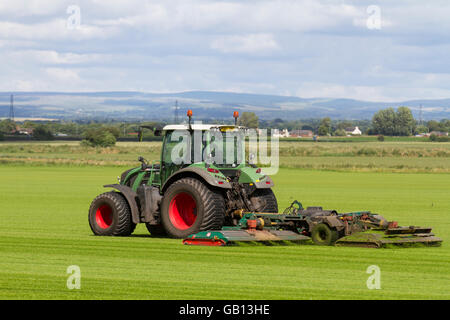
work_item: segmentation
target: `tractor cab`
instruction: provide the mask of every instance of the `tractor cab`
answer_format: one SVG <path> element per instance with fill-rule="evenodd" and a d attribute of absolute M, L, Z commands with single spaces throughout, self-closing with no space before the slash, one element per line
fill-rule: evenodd
<path fill-rule="evenodd" d="M 189 125 L 170 125 L 163 128 L 164 138 L 161 157 L 162 171 L 166 170 L 170 171 L 177 170 L 186 166 L 203 164 L 206 166 L 212 166 L 225 169 L 235 169 L 246 163 L 245 150 L 245 142 L 243 128 L 231 126 L 223 126 L 199 124 Z"/>
<path fill-rule="evenodd" d="M 208 184 L 216 187 L 228 189 L 232 188 L 231 183 L 239 184 L 254 189 L 272 188 L 273 184 L 272 180 L 261 172 L 261 169 L 252 164 L 252 158 L 246 156 L 246 139 L 249 133 L 249 129 L 238 125 L 237 121 L 239 116 L 239 112 L 234 112 L 235 125 L 191 123 L 193 114 L 190 109 L 187 114 L 189 121 L 184 124 L 167 125 L 160 129 L 155 129 L 155 135 L 163 136 L 163 141 L 159 163 L 155 162 L 148 164 L 141 156 L 139 160 L 142 164 L 140 168 L 129 170 L 122 175 L 121 183 L 131 187 L 135 192 L 142 184 L 158 187 L 162 193 L 174 181 L 184 176 L 193 175 L 203 180 Z"/>
<path fill-rule="evenodd" d="M 188 167 L 197 167 L 202 168 L 210 173 L 216 174 L 225 179 L 238 176 L 240 171 L 248 167 L 249 161 L 246 156 L 246 134 L 248 129 L 237 125 L 238 112 L 234 112 L 235 125 L 227 125 L 191 123 L 192 112 L 188 110 L 189 123 L 185 124 L 169 125 L 165 126 L 160 132 L 164 137 L 161 156 L 161 180 L 165 181 L 173 174 L 181 169 Z M 251 171 L 255 171 L 255 180 L 261 177 L 254 167 L 250 165 Z"/>

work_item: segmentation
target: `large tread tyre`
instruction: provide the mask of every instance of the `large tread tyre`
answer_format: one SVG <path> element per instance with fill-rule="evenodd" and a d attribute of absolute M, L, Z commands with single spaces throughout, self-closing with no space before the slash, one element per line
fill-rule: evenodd
<path fill-rule="evenodd" d="M 89 223 L 92 231 L 95 235 L 108 236 L 128 236 L 132 234 L 136 226 L 132 221 L 131 211 L 128 203 L 124 196 L 117 192 L 109 192 L 100 195 L 93 200 L 89 210 Z"/>
<path fill-rule="evenodd" d="M 311 231 L 311 237 L 314 243 L 318 245 L 325 246 L 333 246 L 335 243 L 339 238 L 339 232 L 336 230 L 330 228 L 327 224 L 321 223 L 314 226 Z"/>
<path fill-rule="evenodd" d="M 251 195 L 250 200 L 255 208 L 256 213 L 257 212 L 276 213 L 278 212 L 278 205 L 277 200 L 274 193 L 273 193 L 272 189 L 258 189 Z"/>
<path fill-rule="evenodd" d="M 190 235 L 205 230 L 217 230 L 221 229 L 224 223 L 225 215 L 225 201 L 223 196 L 220 192 L 205 184 L 200 180 L 193 178 L 182 178 L 171 185 L 164 194 L 161 206 L 161 221 L 165 230 L 170 237 L 177 238 L 185 238 Z"/>
<path fill-rule="evenodd" d="M 152 237 L 162 237 L 167 236 L 167 234 L 163 226 L 161 225 L 151 225 L 148 223 L 146 223 L 146 227 L 148 231 Z"/>

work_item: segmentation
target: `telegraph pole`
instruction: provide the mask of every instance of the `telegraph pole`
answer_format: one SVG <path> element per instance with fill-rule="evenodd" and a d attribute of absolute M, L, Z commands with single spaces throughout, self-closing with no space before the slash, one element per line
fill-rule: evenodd
<path fill-rule="evenodd" d="M 421 103 L 420 108 L 420 125 L 423 125 L 423 107 Z"/>
<path fill-rule="evenodd" d="M 178 102 L 176 99 L 175 104 L 175 108 L 174 113 L 175 115 L 174 120 L 175 124 L 178 124 Z"/>
<path fill-rule="evenodd" d="M 13 94 L 11 94 L 10 99 L 10 106 L 9 119 L 14 122 L 14 99 Z"/>

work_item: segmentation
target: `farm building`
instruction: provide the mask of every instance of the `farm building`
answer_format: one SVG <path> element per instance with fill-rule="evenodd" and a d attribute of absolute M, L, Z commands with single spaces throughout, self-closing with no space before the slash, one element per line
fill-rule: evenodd
<path fill-rule="evenodd" d="M 429 135 L 444 136 L 448 136 L 448 132 L 432 131 Z"/>
<path fill-rule="evenodd" d="M 15 132 L 16 134 L 25 135 L 31 136 L 32 135 L 34 130 L 32 129 L 34 128 L 26 128 L 16 127 L 16 131 Z"/>
<path fill-rule="evenodd" d="M 313 137 L 313 132 L 310 130 L 292 130 L 290 134 L 291 137 L 306 137 L 310 138 Z"/>
<path fill-rule="evenodd" d="M 362 133 L 360 129 L 359 129 L 357 125 L 356 127 L 349 127 L 345 129 L 347 135 L 361 135 Z"/>
<path fill-rule="evenodd" d="M 272 135 L 274 137 L 282 138 L 287 137 L 291 136 L 290 135 L 288 130 L 286 129 L 281 130 L 281 131 L 278 129 L 274 129 Z"/>

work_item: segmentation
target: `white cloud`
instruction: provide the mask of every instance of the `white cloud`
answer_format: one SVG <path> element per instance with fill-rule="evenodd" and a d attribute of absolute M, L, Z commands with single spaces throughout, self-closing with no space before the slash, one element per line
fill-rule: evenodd
<path fill-rule="evenodd" d="M 52 50 L 20 50 L 7 54 L 10 59 L 26 61 L 42 64 L 69 65 L 81 64 L 86 63 L 98 63 L 102 62 L 103 63 L 111 59 L 112 57 L 111 55 L 103 54 L 82 54 L 67 52 L 69 53 L 62 53 Z"/>
<path fill-rule="evenodd" d="M 222 36 L 212 41 L 211 46 L 214 49 L 224 53 L 242 53 L 263 54 L 271 51 L 280 49 L 272 34 L 251 34 L 247 35 Z"/>
<path fill-rule="evenodd" d="M 380 23 L 380 29 L 374 29 L 373 32 L 374 32 L 385 29 L 386 28 L 391 28 L 395 27 L 395 26 L 394 22 L 390 20 L 385 17 L 381 16 Z M 369 29 L 367 25 L 368 21 L 367 17 L 361 16 L 363 17 L 357 17 L 353 19 L 353 25 L 360 28 Z"/>
<path fill-rule="evenodd" d="M 146 27 L 152 32 L 174 30 L 197 30 L 210 31 L 212 27 L 217 31 L 234 33 L 238 31 L 246 33 L 284 31 L 301 32 L 352 24 L 352 20 L 362 16 L 362 11 L 354 6 L 343 4 L 323 4 L 317 1 L 307 0 L 296 1 L 292 0 L 274 1 L 222 2 L 216 1 L 194 0 L 172 1 L 147 1 L 137 6 L 138 10 L 134 12 L 127 10 L 120 16 L 116 16 L 112 19 L 99 19 L 94 22 L 99 25 L 139 27 Z"/>
<path fill-rule="evenodd" d="M 368 101 L 384 101 L 389 100 L 389 97 L 383 95 L 383 87 L 367 86 L 342 85 L 333 83 L 319 82 L 311 82 L 305 81 L 296 92 L 296 95 L 305 98 L 315 98 L 319 97 L 330 98 L 343 98 L 358 99 Z"/>
<path fill-rule="evenodd" d="M 83 24 L 78 28 L 74 30 L 67 29 L 67 20 L 61 19 L 55 19 L 41 23 L 28 24 L 2 21 L 0 23 L 0 38 L 7 39 L 17 40 L 21 39 L 30 40 L 79 40 L 101 38 L 108 38 L 117 31 L 112 28 L 104 28 L 91 25 Z"/>
<path fill-rule="evenodd" d="M 15 17 L 49 15 L 53 15 L 59 13 L 64 13 L 64 11 L 67 6 L 66 1 L 42 0 L 2 0 L 0 3 L 0 14 L 3 15 L 10 17 L 8 18 Z"/>
<path fill-rule="evenodd" d="M 70 82 L 78 82 L 80 79 L 80 77 L 77 70 L 72 69 L 56 68 L 49 68 L 45 69 L 46 74 L 56 81 L 61 81 L 70 86 Z"/>
<path fill-rule="evenodd" d="M 413 80 L 409 83 L 397 83 L 391 86 L 375 85 L 370 86 L 366 85 L 343 85 L 334 83 L 320 82 L 303 82 L 297 90 L 295 95 L 304 98 L 339 98 L 352 99 L 375 102 L 383 101 L 384 102 L 395 102 L 419 99 L 445 99 L 450 97 L 450 89 L 444 87 L 428 86 L 424 83 L 419 81 L 415 82 Z M 450 83 L 447 76 L 446 83 Z M 414 79 L 411 78 L 404 79 Z"/>
<path fill-rule="evenodd" d="M 53 91 L 90 90 L 138 90 L 158 92 L 192 90 L 214 90 L 282 94 L 296 94 L 303 97 L 338 97 L 371 100 L 403 100 L 410 98 L 433 98 L 450 96 L 450 64 L 447 56 L 450 46 L 450 2 L 441 0 L 428 3 L 416 0 L 396 2 L 380 1 L 382 29 L 367 31 L 368 5 L 375 4 L 371 1 L 331 0 L 250 0 L 246 1 L 230 0 L 108 0 L 0 0 L 0 61 L 4 61 L 0 75 L 0 90 L 46 90 Z M 74 4 L 81 7 L 81 27 L 75 30 L 67 30 L 67 7 Z"/>
<path fill-rule="evenodd" d="M 32 81 L 20 80 L 13 80 L 11 85 L 11 91 L 32 91 L 37 89 L 38 88 L 42 90 L 49 90 L 46 88 L 40 87 L 36 85 L 36 83 Z"/>

